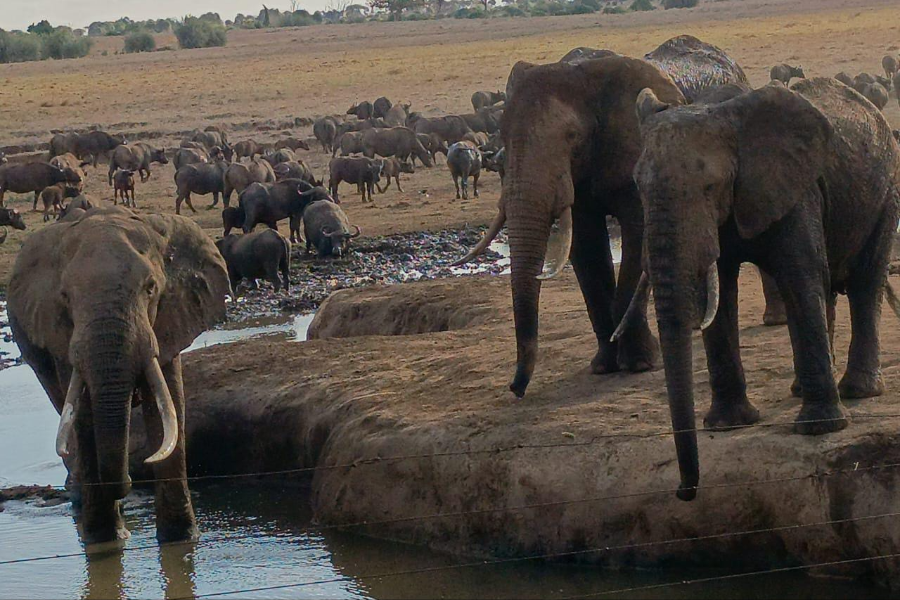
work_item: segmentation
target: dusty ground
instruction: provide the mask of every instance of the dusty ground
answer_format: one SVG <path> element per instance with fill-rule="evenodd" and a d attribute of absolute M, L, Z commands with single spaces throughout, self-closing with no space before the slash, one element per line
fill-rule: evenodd
<path fill-rule="evenodd" d="M 475 89 L 502 89 L 510 68 L 519 59 L 549 63 L 578 45 L 610 48 L 626 54 L 641 55 L 675 34 L 690 33 L 723 47 L 742 64 L 756 85 L 766 82 L 770 65 L 786 60 L 803 64 L 808 75 L 832 75 L 841 70 L 879 72 L 882 54 L 900 48 L 900 7 L 892 0 L 728 0 L 702 3 L 696 10 L 524 19 L 457 20 L 308 27 L 288 30 L 231 32 L 227 48 L 115 56 L 123 41 L 117 38 L 102 39 L 91 56 L 76 60 L 0 65 L 0 146 L 46 144 L 52 130 L 100 125 L 136 140 L 148 138 L 163 146 L 177 145 L 184 131 L 214 123 L 230 128 L 233 139 L 275 139 L 283 132 L 310 137 L 310 127 L 284 131 L 278 126 L 297 118 L 345 111 L 352 101 L 386 95 L 396 101 L 411 101 L 414 109 L 436 114 L 470 111 L 469 97 Z M 393 189 L 367 208 L 345 190 L 347 212 L 368 236 L 487 222 L 494 211 L 500 188 L 496 174 L 485 174 L 481 199 L 455 203 L 451 179 L 442 165 L 435 169 L 418 171 L 404 183 L 404 194 Z M 153 180 L 137 187 L 140 210 L 173 211 L 174 202 L 173 167 L 156 168 Z M 0 250 L 0 287 L 7 281 L 19 243 L 27 233 L 13 232 Z M 89 172 L 88 194 L 107 202 L 112 196 L 103 168 Z M 218 233 L 219 212 L 201 210 L 195 219 L 212 234 Z M 300 154 L 319 174 L 324 173 L 328 158 L 318 150 Z M 900 108 L 893 98 L 886 115 L 900 127 Z M 41 216 L 31 213 L 25 217 L 30 231 L 41 227 Z M 25 199 L 13 199 L 10 205 L 25 209 Z M 173 45 L 173 40 L 163 35 L 158 45 Z"/>
<path fill-rule="evenodd" d="M 670 429 L 662 369 L 639 375 L 591 376 L 588 363 L 597 347 L 571 269 L 545 287 L 542 303 L 541 357 L 527 397 L 517 401 L 506 388 L 515 362 L 515 342 L 506 276 L 341 291 L 323 304 L 310 333 L 321 338 L 305 343 L 259 340 L 196 352 L 186 360 L 190 470 L 195 473 L 252 472 L 258 470 L 357 465 L 315 472 L 312 486 L 316 516 L 327 525 L 400 519 L 396 524 L 349 529 L 424 544 L 454 552 L 495 556 L 524 556 L 876 516 L 893 511 L 900 474 L 895 468 L 872 470 L 873 466 L 898 464 L 896 432 L 900 424 L 900 346 L 894 314 L 884 314 L 882 363 L 888 391 L 883 397 L 846 403 L 854 419 L 846 431 L 815 438 L 793 435 L 790 427 L 800 403 L 788 393 L 793 374 L 786 328 L 761 327 L 762 294 L 754 269 L 742 275 L 741 345 L 751 401 L 761 410 L 762 426 L 733 433 L 700 433 L 701 490 L 695 503 L 682 503 L 673 496 L 679 480 L 671 437 L 659 434 Z M 875 517 L 864 521 L 582 555 L 572 559 L 622 566 L 673 560 L 707 565 L 733 559 L 746 567 L 800 562 L 809 563 L 897 552 L 900 545 L 900 520 Z M 702 342 L 695 336 L 694 365 L 698 417 L 709 407 L 710 395 Z M 839 371 L 845 364 L 849 335 L 847 304 L 838 307 L 836 342 Z M 879 562 L 850 569 L 896 583 L 897 564 Z M 469 511 L 475 514 L 421 518 L 415 517 Z M 397 461 L 366 459 L 426 455 Z M 837 469 L 847 474 L 814 477 Z"/>

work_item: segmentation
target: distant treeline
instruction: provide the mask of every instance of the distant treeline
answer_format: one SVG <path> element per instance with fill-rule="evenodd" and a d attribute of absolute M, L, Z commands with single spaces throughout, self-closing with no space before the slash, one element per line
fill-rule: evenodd
<path fill-rule="evenodd" d="M 70 27 L 54 27 L 46 21 L 41 22 L 30 26 L 26 32 L 16 31 L 10 32 L 0 29 L 0 63 L 9 63 L 53 59 L 75 58 L 88 55 L 94 41 L 86 37 L 77 35 Z"/>
<path fill-rule="evenodd" d="M 596 13 L 617 14 L 633 11 L 695 7 L 700 0 L 368 0 L 367 4 L 341 4 L 339 8 L 311 13 L 297 7 L 297 0 L 292 0 L 290 9 L 284 11 L 264 6 L 257 15 L 237 14 L 233 20 L 222 20 L 219 14 L 211 12 L 198 17 L 188 16 L 180 20 L 168 19 L 134 21 L 126 17 L 113 21 L 91 23 L 86 30 L 55 27 L 45 20 L 30 26 L 25 32 L 0 30 L 0 63 L 81 57 L 88 54 L 96 36 L 125 36 L 125 52 L 144 52 L 156 50 L 155 34 L 173 31 L 181 48 L 198 48 L 226 45 L 228 29 L 254 29 L 307 26 L 316 24 L 349 23 L 392 20 L 423 20 L 449 18 L 531 17 Z"/>

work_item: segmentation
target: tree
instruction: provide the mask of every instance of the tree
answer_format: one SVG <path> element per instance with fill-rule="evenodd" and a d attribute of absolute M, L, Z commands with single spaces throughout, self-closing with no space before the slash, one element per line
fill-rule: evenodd
<path fill-rule="evenodd" d="M 49 34 L 54 32 L 54 28 L 47 20 L 43 20 L 38 23 L 30 25 L 27 29 L 27 33 L 44 34 Z"/>
<path fill-rule="evenodd" d="M 402 13 L 407 10 L 419 7 L 424 4 L 424 0 L 369 0 L 370 7 L 376 10 L 387 10 L 390 14 L 393 20 L 398 21 L 402 20 Z"/>

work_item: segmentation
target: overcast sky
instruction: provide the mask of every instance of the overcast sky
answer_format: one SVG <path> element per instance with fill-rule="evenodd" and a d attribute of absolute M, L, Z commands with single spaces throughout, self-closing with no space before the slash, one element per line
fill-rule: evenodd
<path fill-rule="evenodd" d="M 187 14 L 199 15 L 209 11 L 218 12 L 223 19 L 232 19 L 237 13 L 256 14 L 264 3 L 270 8 L 287 9 L 290 4 L 289 0 L 0 0 L 0 28 L 9 30 L 26 28 L 30 24 L 46 18 L 54 25 L 66 25 L 76 28 L 85 27 L 94 21 L 114 20 L 126 16 L 135 20 L 181 17 Z M 311 12 L 328 7 L 332 0 L 300 0 L 299 6 Z"/>

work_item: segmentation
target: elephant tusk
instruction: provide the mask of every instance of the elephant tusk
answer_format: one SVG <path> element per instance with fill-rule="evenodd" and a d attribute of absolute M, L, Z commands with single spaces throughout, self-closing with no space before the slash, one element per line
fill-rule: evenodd
<path fill-rule="evenodd" d="M 470 261 L 484 252 L 496 237 L 504 225 L 506 219 L 505 210 L 502 206 L 494 219 L 482 238 L 475 247 L 471 250 L 463 257 L 451 263 L 451 266 L 460 266 Z"/>
<path fill-rule="evenodd" d="M 573 235 L 572 210 L 570 206 L 562 212 L 559 218 L 559 231 L 552 241 L 548 255 L 549 257 L 545 259 L 543 272 L 536 277 L 540 280 L 547 280 L 555 277 L 561 273 L 565 266 L 568 260 L 571 248 Z"/>
<path fill-rule="evenodd" d="M 56 441 L 56 454 L 64 459 L 70 455 L 70 451 L 68 445 L 72 434 L 78 402 L 82 394 L 84 387 L 84 382 L 77 369 L 73 369 L 63 408 L 62 408 Z"/>
<path fill-rule="evenodd" d="M 890 307 L 898 318 L 900 318 L 900 300 L 898 297 L 896 292 L 891 284 L 889 280 L 885 280 L 885 284 L 884 286 L 888 303 Z"/>
<path fill-rule="evenodd" d="M 631 321 L 641 305 L 649 290 L 649 279 L 646 271 L 642 271 L 642 273 L 632 298 L 618 326 L 610 338 L 610 342 L 616 342 L 624 333 L 630 325 Z"/>
<path fill-rule="evenodd" d="M 144 463 L 151 464 L 162 461 L 169 457 L 175 449 L 178 439 L 178 422 L 175 407 L 171 395 L 157 359 L 153 358 L 145 373 L 148 385 L 154 396 L 163 426 L 163 439 L 159 449 L 151 456 L 146 459 Z"/>
<path fill-rule="evenodd" d="M 707 270 L 707 292 L 706 313 L 700 325 L 700 330 L 705 330 L 711 325 L 715 318 L 717 313 L 719 301 L 719 281 L 717 263 L 713 262 Z"/>

